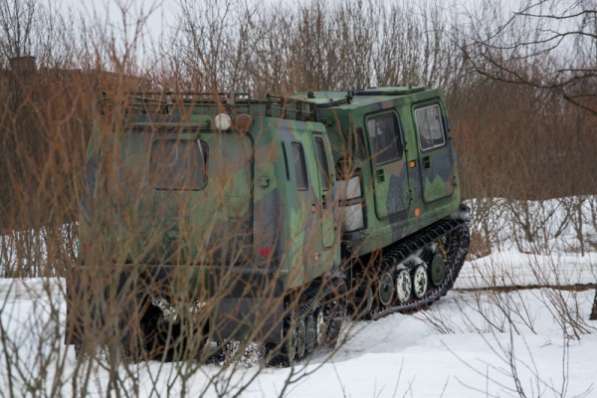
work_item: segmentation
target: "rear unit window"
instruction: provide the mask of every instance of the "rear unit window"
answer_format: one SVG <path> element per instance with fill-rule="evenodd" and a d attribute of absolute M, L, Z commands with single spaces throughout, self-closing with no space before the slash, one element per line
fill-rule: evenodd
<path fill-rule="evenodd" d="M 415 109 L 415 120 L 420 142 L 421 150 L 426 150 L 442 146 L 445 144 L 445 136 L 440 107 L 438 104 L 434 104 Z"/>
<path fill-rule="evenodd" d="M 397 119 L 394 112 L 388 112 L 372 116 L 367 118 L 367 129 L 373 158 L 377 164 L 381 164 L 391 162 L 400 159 L 403 151 L 401 141 L 399 137 L 399 128 Z"/>
<path fill-rule="evenodd" d="M 207 180 L 206 167 L 208 147 L 206 143 L 200 140 L 178 140 L 174 139 L 170 140 L 165 139 L 153 141 L 151 149 L 150 166 L 150 182 L 155 189 L 162 190 L 199 190 L 205 187 Z"/>
<path fill-rule="evenodd" d="M 317 158 L 317 163 L 320 176 L 321 183 L 324 190 L 328 190 L 330 186 L 330 175 L 329 168 L 326 155 L 325 148 L 324 140 L 320 137 L 314 137 L 315 146 L 315 150 Z"/>
<path fill-rule="evenodd" d="M 308 183 L 306 166 L 303 148 L 301 144 L 293 141 L 292 145 L 292 149 L 293 163 L 295 175 L 296 185 L 297 189 L 302 190 L 308 190 Z"/>

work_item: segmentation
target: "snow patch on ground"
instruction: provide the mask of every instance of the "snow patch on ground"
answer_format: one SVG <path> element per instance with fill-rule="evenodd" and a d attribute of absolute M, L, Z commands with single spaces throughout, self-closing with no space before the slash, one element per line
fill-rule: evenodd
<path fill-rule="evenodd" d="M 543 285 L 588 284 L 597 282 L 597 253 L 593 252 L 588 253 L 584 256 L 561 252 L 550 255 L 545 255 L 521 253 L 514 250 L 495 252 L 485 257 L 465 262 L 455 286 L 457 288 L 476 288 L 492 286 L 535 285 Z"/>
<path fill-rule="evenodd" d="M 559 396 L 556 392 L 564 388 L 567 396 L 584 393 L 596 394 L 597 363 L 594 359 L 597 348 L 597 322 L 587 322 L 594 291 L 562 292 L 550 288 L 506 293 L 451 292 L 428 311 L 412 315 L 395 314 L 377 321 L 352 322 L 350 332 L 353 336 L 328 363 L 326 351 L 316 352 L 308 361 L 298 364 L 296 371 L 315 372 L 291 386 L 286 393 L 291 397 L 403 397 L 460 397 L 515 396 L 513 372 L 516 371 L 528 396 Z M 53 343 L 62 341 L 65 312 L 63 280 L 35 278 L 16 280 L 0 279 L 0 318 L 11 343 L 12 354 L 18 353 L 20 364 L 33 379 L 40 368 L 40 352 L 49 353 Z M 534 256 L 510 251 L 496 253 L 488 257 L 466 263 L 456 287 L 481 287 L 488 283 L 507 284 L 537 283 L 537 275 L 546 275 L 546 281 L 564 283 L 595 282 L 596 254 L 585 256 Z M 158 391 L 165 395 L 180 365 L 146 362 L 133 367 L 140 380 L 140 396 L 151 396 L 153 379 L 158 379 Z M 290 372 L 290 368 L 266 368 L 241 395 L 252 397 L 278 396 Z M 221 370 L 217 365 L 204 365 L 188 379 L 188 396 L 198 396 Z M 64 359 L 62 395 L 71 395 L 71 372 L 77 365 L 73 349 L 60 344 L 53 369 Z M 94 395 L 105 397 L 108 375 L 106 371 L 96 367 L 91 374 Z M 578 312 L 571 315 L 582 327 L 580 331 L 558 320 L 556 307 L 563 303 Z M 246 381 L 260 368 L 255 365 L 238 371 L 233 378 L 234 382 Z M 0 390 L 5 390 L 8 384 L 6 366 L 0 366 Z M 170 394 L 177 396 L 180 388 L 179 380 Z M 213 387 L 207 387 L 207 396 L 217 396 Z M 535 264 L 541 272 L 531 272 L 529 264 Z M 43 377 L 51 384 L 51 376 Z"/>

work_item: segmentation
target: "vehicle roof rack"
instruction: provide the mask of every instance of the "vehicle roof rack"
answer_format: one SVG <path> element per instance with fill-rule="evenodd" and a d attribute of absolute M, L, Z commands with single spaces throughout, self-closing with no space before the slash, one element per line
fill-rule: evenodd
<path fill-rule="evenodd" d="M 236 100 L 247 100 L 251 99 L 250 93 L 246 92 L 210 92 L 188 91 L 141 91 L 137 92 L 132 92 L 128 93 L 129 97 L 142 98 L 154 98 L 156 97 L 161 98 L 165 97 L 178 98 L 185 100 L 199 99 L 210 100 L 216 99 L 225 102 Z"/>
<path fill-rule="evenodd" d="M 252 98 L 248 92 L 220 92 L 216 93 L 185 91 L 187 92 L 158 91 L 128 92 L 121 104 L 129 115 L 162 115 L 170 115 L 178 109 L 190 109 L 197 108 L 198 112 L 206 111 L 210 113 L 214 111 L 218 112 L 221 105 L 228 111 L 235 109 L 240 112 L 251 113 L 262 113 L 268 116 L 279 117 L 297 120 L 315 120 L 315 114 L 313 104 L 288 97 L 267 94 L 264 98 L 258 99 Z M 103 106 L 107 108 L 117 103 L 107 93 L 103 93 L 102 100 Z"/>
<path fill-rule="evenodd" d="M 395 87 L 389 87 L 380 89 L 372 88 L 354 91 L 353 94 L 355 96 L 386 96 L 403 95 L 410 94 L 426 90 L 424 86 L 397 86 Z"/>

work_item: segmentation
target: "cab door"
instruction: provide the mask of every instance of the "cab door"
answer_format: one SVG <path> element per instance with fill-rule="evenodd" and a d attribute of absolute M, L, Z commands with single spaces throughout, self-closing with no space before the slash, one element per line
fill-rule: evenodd
<path fill-rule="evenodd" d="M 301 131 L 295 128 L 291 139 L 287 142 L 289 170 L 293 181 L 296 207 L 301 210 L 294 213 L 302 215 L 292 223 L 292 228 L 298 229 L 291 235 L 291 239 L 297 239 L 291 243 L 293 255 L 299 256 L 303 265 L 305 280 L 311 280 L 327 271 L 339 261 L 339 251 L 338 238 L 336 238 L 334 193 L 333 189 L 334 173 L 331 146 L 327 138 L 323 133 L 305 129 Z"/>
<path fill-rule="evenodd" d="M 332 182 L 334 180 L 332 162 L 331 148 L 327 137 L 320 135 L 314 135 L 312 140 L 313 150 L 316 159 L 318 183 L 315 190 L 317 197 L 316 210 L 319 215 L 321 228 L 322 242 L 324 248 L 329 248 L 334 245 L 336 238 L 336 233 L 334 211 L 334 205 L 335 201 Z"/>
<path fill-rule="evenodd" d="M 446 123 L 444 113 L 439 101 L 415 105 L 413 113 L 419 146 L 419 155 L 421 167 L 421 180 L 424 201 L 428 203 L 452 195 L 454 191 L 454 160 L 451 145 L 447 144 Z"/>
<path fill-rule="evenodd" d="M 378 219 L 382 220 L 388 218 L 394 219 L 403 217 L 410 206 L 410 194 L 408 174 L 405 163 L 404 146 L 398 113 L 393 109 L 369 114 L 365 118 L 365 123 L 370 151 L 375 203 L 375 211 Z"/>

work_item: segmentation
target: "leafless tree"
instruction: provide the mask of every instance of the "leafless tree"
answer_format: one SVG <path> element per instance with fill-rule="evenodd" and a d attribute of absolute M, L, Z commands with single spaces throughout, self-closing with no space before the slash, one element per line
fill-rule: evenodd
<path fill-rule="evenodd" d="M 37 0 L 2 0 L 0 3 L 0 28 L 2 32 L 2 36 L 0 36 L 0 50 L 5 59 L 15 58 L 30 54 L 32 48 L 33 32 L 33 28 L 36 14 L 36 10 L 39 6 Z"/>
<path fill-rule="evenodd" d="M 485 77 L 506 83 L 527 85 L 545 92 L 552 96 L 558 97 L 593 115 L 597 115 L 597 3 L 593 0 L 577 0 L 566 2 L 551 0 L 531 0 L 523 2 L 511 15 L 505 17 L 499 12 L 500 4 L 485 3 L 485 9 L 476 17 L 471 17 L 474 27 L 470 32 L 470 38 L 462 48 L 468 63 L 474 71 Z M 582 228 L 584 224 L 579 209 L 583 202 L 579 202 L 575 212 L 571 213 L 577 235 L 583 236 Z M 493 19 L 498 21 L 485 30 L 481 25 Z M 585 242 L 581 237 L 581 249 L 584 254 Z M 597 290 L 594 300 L 597 307 Z"/>
<path fill-rule="evenodd" d="M 529 85 L 552 93 L 593 114 L 597 114 L 597 13 L 597 3 L 593 0 L 576 0 L 568 2 L 561 2 L 554 0 L 530 0 L 522 2 L 520 7 L 509 16 L 504 18 L 498 10 L 501 4 L 490 5 L 486 3 L 485 14 L 477 20 L 470 39 L 463 47 L 466 56 L 473 69 L 484 76 L 510 83 Z M 479 24 L 490 21 L 492 16 L 498 18 L 496 25 L 484 30 Z M 533 65 L 530 69 L 524 65 Z"/>

